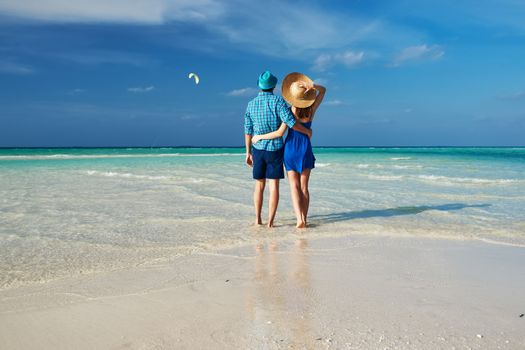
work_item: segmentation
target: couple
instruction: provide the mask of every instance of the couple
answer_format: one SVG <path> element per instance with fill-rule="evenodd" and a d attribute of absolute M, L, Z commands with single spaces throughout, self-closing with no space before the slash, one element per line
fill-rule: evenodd
<path fill-rule="evenodd" d="M 257 96 L 248 103 L 244 121 L 246 152 L 246 164 L 253 167 L 253 177 L 256 181 L 254 193 L 255 219 L 256 226 L 262 224 L 261 214 L 264 190 L 268 178 L 270 190 L 269 211 L 267 227 L 273 227 L 274 221 L 279 199 L 279 180 L 284 178 L 283 161 L 286 168 L 290 185 L 292 201 L 297 221 L 296 228 L 306 228 L 309 200 L 308 183 L 311 171 L 315 166 L 315 161 L 310 140 L 312 133 L 310 127 L 316 111 L 323 100 L 326 90 L 323 86 L 315 85 L 311 79 L 301 73 L 291 73 L 284 78 L 282 85 L 282 97 L 274 95 L 273 91 L 277 83 L 277 78 L 268 71 L 264 71 L 259 77 L 258 86 L 261 90 Z M 288 134 L 284 142 L 283 135 L 288 127 Z"/>

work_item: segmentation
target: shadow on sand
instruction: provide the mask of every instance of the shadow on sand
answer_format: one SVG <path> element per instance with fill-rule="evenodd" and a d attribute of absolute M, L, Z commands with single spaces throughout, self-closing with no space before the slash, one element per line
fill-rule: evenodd
<path fill-rule="evenodd" d="M 460 203 L 450 203 L 452 204 L 447 204 L 432 206 L 414 206 L 390 208 L 386 209 L 370 210 L 354 211 L 334 213 L 322 215 L 314 215 L 309 218 L 318 223 L 330 223 L 355 219 L 378 217 L 391 217 L 395 216 L 419 214 L 419 213 L 430 210 L 447 211 L 461 210 L 467 208 L 483 208 L 488 207 L 492 204 L 474 204 L 472 205 Z"/>

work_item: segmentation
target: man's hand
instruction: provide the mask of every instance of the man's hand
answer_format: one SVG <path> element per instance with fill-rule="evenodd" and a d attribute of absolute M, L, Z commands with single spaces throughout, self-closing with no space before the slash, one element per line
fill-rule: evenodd
<path fill-rule="evenodd" d="M 309 128 L 306 134 L 311 140 L 312 137 L 312 130 L 310 129 Z"/>
<path fill-rule="evenodd" d="M 247 153 L 246 155 L 245 162 L 248 166 L 252 167 L 253 165 L 253 160 L 252 155 L 251 153 Z"/>
<path fill-rule="evenodd" d="M 291 128 L 293 129 L 303 134 L 304 134 L 310 138 L 312 137 L 312 130 L 307 128 L 304 126 L 299 122 L 298 122 Z"/>

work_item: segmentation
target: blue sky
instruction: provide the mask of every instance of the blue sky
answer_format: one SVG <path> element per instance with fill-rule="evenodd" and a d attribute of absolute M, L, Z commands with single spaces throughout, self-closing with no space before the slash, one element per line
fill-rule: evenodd
<path fill-rule="evenodd" d="M 247 102 L 257 93 L 256 80 L 259 73 L 268 68 L 281 79 L 289 72 L 301 71 L 328 88 L 326 100 L 316 116 L 313 143 L 318 146 L 369 145 L 403 146 L 418 145 L 525 145 L 525 3 L 516 0 L 466 1 L 321 1 L 109 0 L 0 0 L 0 147 L 25 146 L 240 146 L 243 142 L 243 116 Z M 187 77 L 190 72 L 198 73 L 202 82 L 197 86 Z"/>

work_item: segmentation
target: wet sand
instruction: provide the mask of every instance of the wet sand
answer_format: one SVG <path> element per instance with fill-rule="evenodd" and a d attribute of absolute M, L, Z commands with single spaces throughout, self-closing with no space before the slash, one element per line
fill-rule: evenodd
<path fill-rule="evenodd" d="M 468 241 L 353 235 L 345 238 L 311 239 L 305 234 L 294 241 L 260 240 L 259 244 L 177 258 L 168 263 L 108 273 L 84 276 L 0 291 L 0 342 L 3 349 L 336 349 L 525 349 L 525 311 L 525 248 Z"/>

